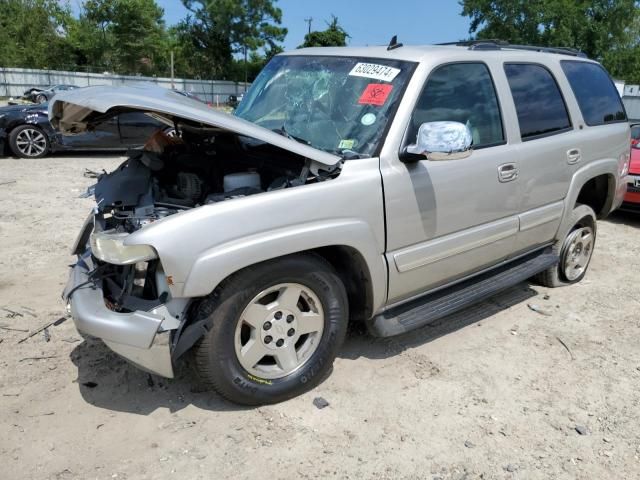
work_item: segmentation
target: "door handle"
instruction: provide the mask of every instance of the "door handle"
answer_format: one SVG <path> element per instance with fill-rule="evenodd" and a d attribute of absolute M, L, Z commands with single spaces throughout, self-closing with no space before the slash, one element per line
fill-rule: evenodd
<path fill-rule="evenodd" d="M 518 178 L 518 172 L 517 167 L 515 163 L 509 163 L 498 166 L 498 176 L 501 183 L 512 181 Z"/>
<path fill-rule="evenodd" d="M 574 164 L 578 163 L 581 159 L 581 153 L 580 149 L 575 148 L 568 151 L 567 152 L 567 163 L 571 165 Z"/>

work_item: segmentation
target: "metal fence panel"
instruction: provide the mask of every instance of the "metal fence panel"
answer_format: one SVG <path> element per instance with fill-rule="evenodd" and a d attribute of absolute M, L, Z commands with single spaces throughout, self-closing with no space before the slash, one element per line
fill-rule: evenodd
<path fill-rule="evenodd" d="M 13 97 L 19 97 L 28 89 L 32 87 L 66 84 L 81 87 L 103 85 L 117 86 L 122 85 L 132 85 L 147 82 L 166 88 L 172 88 L 171 78 L 160 77 L 126 76 L 107 73 L 102 74 L 64 71 L 10 68 L 0 68 L 0 96 Z M 221 104 L 225 103 L 230 95 L 237 95 L 246 91 L 249 85 L 241 82 L 189 79 L 174 79 L 173 84 L 174 88 L 195 94 L 204 101 Z"/>

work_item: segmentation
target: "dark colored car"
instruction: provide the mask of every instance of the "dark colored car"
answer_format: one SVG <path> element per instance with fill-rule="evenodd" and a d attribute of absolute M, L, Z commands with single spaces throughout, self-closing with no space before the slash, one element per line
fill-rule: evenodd
<path fill-rule="evenodd" d="M 23 158 L 40 158 L 51 152 L 81 150 L 123 150 L 143 145 L 154 132 L 160 129 L 172 132 L 173 128 L 143 113 L 131 112 L 122 113 L 97 125 L 94 130 L 71 136 L 64 136 L 54 131 L 48 120 L 48 107 L 46 103 L 32 106 L 10 106 L 0 108 L 0 153 L 10 153 Z"/>
<path fill-rule="evenodd" d="M 240 94 L 238 95 L 230 95 L 227 100 L 227 105 L 233 108 L 236 108 L 242 100 L 244 96 L 244 94 Z"/>
<path fill-rule="evenodd" d="M 24 98 L 32 102 L 41 104 L 46 102 L 50 100 L 56 94 L 63 91 L 73 90 L 80 87 L 72 85 L 54 85 L 52 86 L 38 87 L 34 87 L 24 92 L 23 97 Z"/>

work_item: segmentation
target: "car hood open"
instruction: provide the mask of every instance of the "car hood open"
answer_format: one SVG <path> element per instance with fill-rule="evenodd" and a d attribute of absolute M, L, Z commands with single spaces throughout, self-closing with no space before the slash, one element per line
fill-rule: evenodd
<path fill-rule="evenodd" d="M 235 116 L 215 110 L 202 103 L 160 87 L 142 85 L 138 86 L 117 87 L 101 86 L 83 88 L 57 94 L 49 103 L 49 118 L 52 125 L 62 133 L 70 135 L 80 133 L 92 128 L 92 124 L 123 111 L 139 111 L 166 119 L 169 124 L 177 120 L 183 120 L 199 123 L 219 129 L 255 139 L 289 151 L 328 166 L 334 165 L 341 161 L 340 157 L 298 142 Z"/>

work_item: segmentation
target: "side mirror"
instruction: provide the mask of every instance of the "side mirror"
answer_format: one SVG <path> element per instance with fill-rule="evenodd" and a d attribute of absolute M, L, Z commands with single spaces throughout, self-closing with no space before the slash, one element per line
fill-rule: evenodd
<path fill-rule="evenodd" d="M 473 140 L 472 134 L 468 126 L 459 122 L 449 121 L 440 121 L 424 123 L 419 127 L 416 144 L 410 145 L 406 148 L 406 155 L 401 155 L 404 159 L 408 160 L 416 155 L 426 156 L 427 159 L 436 161 L 445 160 L 454 160 L 468 157 L 472 151 L 471 149 Z"/>

